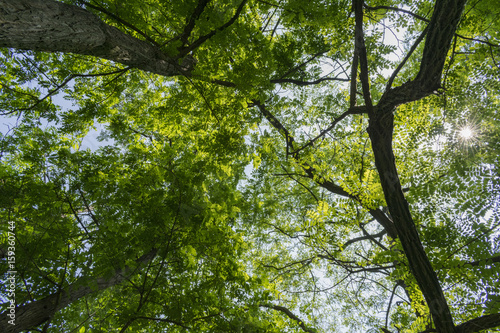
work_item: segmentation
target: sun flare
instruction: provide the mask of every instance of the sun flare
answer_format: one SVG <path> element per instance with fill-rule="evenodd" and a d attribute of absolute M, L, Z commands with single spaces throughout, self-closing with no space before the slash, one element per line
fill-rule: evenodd
<path fill-rule="evenodd" d="M 459 132 L 459 136 L 464 140 L 471 140 L 474 136 L 474 132 L 471 127 L 468 126 L 464 126 Z"/>

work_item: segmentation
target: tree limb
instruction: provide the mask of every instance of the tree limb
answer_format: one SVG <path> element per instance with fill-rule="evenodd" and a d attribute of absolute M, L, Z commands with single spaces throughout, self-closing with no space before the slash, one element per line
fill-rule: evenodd
<path fill-rule="evenodd" d="M 248 0 L 243 0 L 238 7 L 235 13 L 231 19 L 223 25 L 207 34 L 200 37 L 195 41 L 188 46 L 180 50 L 180 56 L 184 57 L 186 55 L 197 48 L 206 41 L 215 35 L 216 33 L 224 30 L 233 24 L 237 20 L 241 13 L 244 7 Z"/>
<path fill-rule="evenodd" d="M 345 243 L 344 242 L 343 248 L 345 248 L 350 245 L 360 241 L 366 240 L 370 240 L 376 237 L 381 237 L 386 234 L 387 234 L 387 231 L 385 229 L 383 230 L 377 234 L 373 235 L 367 235 L 354 238 L 349 240 Z"/>
<path fill-rule="evenodd" d="M 311 333 L 315 333 L 317 332 L 315 329 L 309 328 L 305 325 L 303 321 L 294 314 L 287 308 L 282 306 L 265 304 L 261 304 L 260 307 L 263 307 L 271 309 L 282 312 L 283 313 L 291 319 L 297 322 L 301 329 L 305 332 Z"/>
<path fill-rule="evenodd" d="M 488 329 L 494 328 L 500 326 L 500 313 L 491 314 L 483 316 L 473 319 L 461 324 L 456 327 L 458 333 L 469 333 L 482 331 Z"/>
<path fill-rule="evenodd" d="M 324 78 L 320 78 L 316 80 L 312 81 L 305 81 L 293 79 L 273 79 L 269 81 L 272 83 L 292 83 L 301 86 L 315 85 L 325 81 L 336 81 L 347 82 L 351 81 L 348 79 L 333 77 L 335 78 L 326 77 Z"/>
<path fill-rule="evenodd" d="M 397 105 L 425 97 L 440 87 L 443 68 L 447 54 L 465 5 L 465 0 L 437 0 L 428 30 L 420 70 L 415 80 L 385 92 L 376 108 L 375 112 L 371 113 L 368 131 L 370 137 L 375 158 L 375 162 L 380 178 L 385 198 L 411 270 L 424 296 L 437 329 L 442 333 L 456 333 L 455 328 L 450 310 L 438 279 L 421 242 L 407 202 L 404 195 L 399 178 L 392 146 L 392 138 L 394 127 L 394 110 Z"/>
<path fill-rule="evenodd" d="M 360 70 L 360 77 L 363 93 L 365 104 L 368 109 L 368 113 L 371 113 L 373 107 L 371 97 L 369 82 L 367 54 L 364 38 L 363 25 L 363 0 L 353 0 L 353 7 L 355 14 L 355 20 L 356 24 L 355 29 L 355 47 L 359 56 Z"/>
<path fill-rule="evenodd" d="M 103 290 L 116 285 L 127 279 L 145 264 L 153 259 L 158 251 L 154 249 L 136 260 L 137 268 L 126 267 L 122 270 L 117 270 L 115 274 L 110 278 L 92 277 L 83 277 L 58 292 L 49 295 L 42 299 L 20 306 L 16 307 L 16 325 L 9 324 L 8 311 L 3 312 L 0 316 L 0 331 L 4 333 L 17 333 L 43 324 L 57 312 L 69 305 L 73 302 L 98 290 Z M 97 287 L 91 287 L 94 283 Z"/>
<path fill-rule="evenodd" d="M 92 13 L 80 7 L 52 0 L 0 0 L 0 22 L 0 47 L 4 47 L 49 52 L 61 52 L 88 55 L 121 63 L 127 66 L 166 76 L 189 75 L 194 65 L 193 59 L 187 57 L 182 60 L 182 65 L 178 63 L 179 58 L 164 53 L 161 49 L 150 43 L 133 37 L 105 23 Z"/>

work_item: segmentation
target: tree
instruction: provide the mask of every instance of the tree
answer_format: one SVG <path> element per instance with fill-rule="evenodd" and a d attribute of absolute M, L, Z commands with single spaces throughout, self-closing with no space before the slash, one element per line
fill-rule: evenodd
<path fill-rule="evenodd" d="M 463 0 L 411 1 L 260 1 L 104 1 L 0 0 L 0 46 L 2 50 L 2 114 L 19 120 L 2 138 L 1 197 L 4 244 L 5 279 L 14 277 L 17 325 L 11 325 L 8 309 L 0 317 L 2 331 L 160 331 L 233 332 L 332 331 L 477 332 L 500 327 L 498 177 L 499 28 L 494 0 L 469 3 Z M 94 151 L 79 149 L 82 140 L 96 123 L 105 124 L 102 147 Z M 398 47 L 384 43 L 390 33 L 398 39 Z M 74 103 L 70 108 L 57 102 L 61 96 Z M 10 282 L 2 291 L 9 294 Z"/>

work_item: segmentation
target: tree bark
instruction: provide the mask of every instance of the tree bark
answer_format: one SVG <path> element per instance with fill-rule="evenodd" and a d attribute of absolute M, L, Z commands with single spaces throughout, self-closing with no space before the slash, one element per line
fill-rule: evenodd
<path fill-rule="evenodd" d="M 113 286 L 117 285 L 129 277 L 136 271 L 129 267 L 126 267 L 122 270 L 116 271 L 114 275 L 110 278 L 90 277 L 82 277 L 72 284 L 58 292 L 41 299 L 15 308 L 15 326 L 9 323 L 8 310 L 0 315 L 0 332 L 5 333 L 15 333 L 39 326 L 51 318 L 59 311 L 77 300 L 94 292 L 106 289 Z M 139 269 L 152 260 L 157 254 L 157 250 L 154 249 L 136 260 Z"/>
<path fill-rule="evenodd" d="M 106 24 L 92 13 L 80 7 L 51 0 L 0 0 L 0 47 L 39 51 L 72 53 L 93 56 L 114 61 L 130 67 L 136 68 L 164 76 L 189 75 L 194 65 L 193 59 L 189 56 L 181 60 L 173 56 L 165 54 L 160 48 L 126 34 L 116 28 Z"/>
<path fill-rule="evenodd" d="M 395 163 L 395 159 L 392 148 L 393 112 L 385 113 L 378 112 L 370 118 L 369 133 L 375 158 L 376 167 L 379 172 L 384 195 L 405 254 L 408 260 L 411 271 L 424 295 L 438 332 L 443 333 L 450 333 L 455 332 L 451 314 L 436 274 L 424 250 L 401 187 Z"/>
<path fill-rule="evenodd" d="M 434 8 L 434 12 L 429 25 L 420 70 L 415 79 L 401 86 L 386 91 L 373 111 L 369 113 L 370 120 L 368 130 L 374 154 L 376 167 L 379 173 L 385 198 L 404 251 L 409 263 L 410 269 L 416 280 L 424 296 L 438 332 L 443 333 L 450 333 L 457 332 L 445 297 L 436 274 L 422 245 L 407 202 L 404 196 L 396 167 L 394 153 L 392 147 L 394 112 L 398 105 L 416 100 L 429 95 L 439 88 L 441 83 L 441 76 L 450 45 L 465 5 L 466 0 L 437 0 Z"/>

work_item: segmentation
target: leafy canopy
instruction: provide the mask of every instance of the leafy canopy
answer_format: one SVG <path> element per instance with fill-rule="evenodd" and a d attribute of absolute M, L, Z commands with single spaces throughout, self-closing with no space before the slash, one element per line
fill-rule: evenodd
<path fill-rule="evenodd" d="M 67 10 L 90 11 L 101 23 L 152 47 L 159 56 L 146 65 L 88 52 L 65 51 L 1 44 L 0 108 L 5 124 L 1 138 L 0 193 L 2 280 L 8 279 L 9 232 L 15 233 L 16 303 L 29 313 L 38 304 L 53 303 L 44 317 L 22 328 L 50 332 L 380 332 L 431 332 L 449 327 L 471 332 L 500 326 L 499 167 L 500 35 L 499 8 L 495 0 L 471 1 L 458 13 L 450 34 L 450 43 L 432 44 L 434 34 L 446 34 L 431 24 L 435 14 L 458 8 L 460 1 L 388 1 L 262 0 L 206 1 L 65 0 Z M 446 306 L 438 311 L 413 259 L 413 247 L 430 264 L 429 285 L 437 286 L 436 303 Z M 168 59 L 177 72 L 170 76 L 151 70 L 160 59 Z M 82 148 L 87 138 L 101 128 L 97 149 Z M 420 75 L 431 72 L 436 65 L 438 87 L 431 87 Z M 442 67 L 429 60 L 424 47 L 442 54 Z M 416 244 L 403 238 L 406 227 L 415 229 Z M 396 174 L 381 159 L 384 152 L 395 166 Z M 376 141 L 381 127 L 390 141 Z M 385 125 L 376 117 L 384 112 L 391 121 Z M 398 202 L 410 218 L 399 216 Z M 2 295 L 9 294 L 8 284 L 2 284 Z M 438 323 L 449 314 L 452 324 Z M 393 176 L 392 190 L 383 182 Z M 132 43 L 130 54 L 142 49 Z M 10 299 L 1 297 L 5 310 Z M 469 137 L 459 135 L 467 126 Z M 482 321 L 476 326 L 469 323 L 476 318 Z M 423 82 L 417 90 L 410 84 Z"/>

